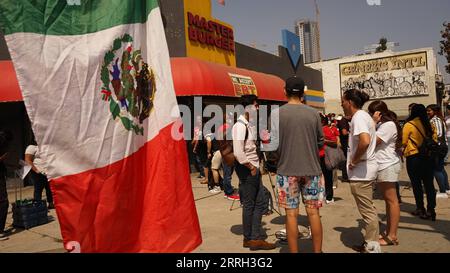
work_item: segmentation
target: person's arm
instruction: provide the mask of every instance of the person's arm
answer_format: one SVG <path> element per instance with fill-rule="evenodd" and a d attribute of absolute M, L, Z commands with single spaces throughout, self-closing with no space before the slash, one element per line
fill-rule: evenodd
<path fill-rule="evenodd" d="M 364 132 L 365 133 L 362 133 L 358 136 L 359 140 L 358 146 L 356 151 L 352 159 L 351 160 L 349 167 L 352 168 L 361 161 L 362 156 L 366 153 L 368 148 L 370 144 L 370 136 L 369 134 Z"/>
<path fill-rule="evenodd" d="M 212 148 L 212 141 L 210 136 L 208 136 L 206 137 L 207 143 L 207 156 L 209 160 L 212 156 L 211 152 Z"/>
<path fill-rule="evenodd" d="M 193 152 L 194 154 L 197 153 L 198 141 L 197 139 L 196 139 L 192 141 L 193 147 Z"/>
<path fill-rule="evenodd" d="M 316 129 L 317 135 L 318 149 L 321 149 L 324 145 L 325 142 L 324 137 L 322 126 L 321 119 L 320 115 L 317 115 Z"/>
<path fill-rule="evenodd" d="M 33 171 L 37 173 L 39 173 L 38 169 L 36 167 L 33 162 L 34 160 L 34 155 L 30 154 L 25 154 L 25 162 L 31 166 Z"/>
<path fill-rule="evenodd" d="M 344 128 L 344 130 L 343 128 L 341 132 L 342 136 L 348 136 L 349 134 L 348 130 Z"/>
<path fill-rule="evenodd" d="M 403 150 L 407 146 L 410 136 L 411 133 L 410 126 L 408 123 L 406 123 L 403 128 L 402 131 L 402 144 Z"/>

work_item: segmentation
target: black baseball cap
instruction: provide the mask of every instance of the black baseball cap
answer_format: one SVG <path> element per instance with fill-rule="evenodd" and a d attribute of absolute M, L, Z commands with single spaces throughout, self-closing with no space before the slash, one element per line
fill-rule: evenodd
<path fill-rule="evenodd" d="M 304 93 L 305 83 L 302 79 L 296 76 L 294 76 L 287 79 L 285 84 L 285 88 L 288 92 L 295 93 Z"/>

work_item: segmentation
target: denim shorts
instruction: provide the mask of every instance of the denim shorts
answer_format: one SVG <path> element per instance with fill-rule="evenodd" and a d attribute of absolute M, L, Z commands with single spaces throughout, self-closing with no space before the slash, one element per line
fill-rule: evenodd
<path fill-rule="evenodd" d="M 319 176 L 304 176 L 300 177 L 294 176 L 287 176 L 277 175 L 277 187 L 279 206 L 286 209 L 294 209 L 299 208 L 300 198 L 301 193 L 304 205 L 308 208 L 321 208 L 325 199 L 325 184 L 323 175 Z"/>

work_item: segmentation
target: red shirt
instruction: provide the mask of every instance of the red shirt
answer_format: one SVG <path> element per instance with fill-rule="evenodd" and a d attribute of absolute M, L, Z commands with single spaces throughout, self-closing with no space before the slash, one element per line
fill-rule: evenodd
<path fill-rule="evenodd" d="M 337 139 L 339 135 L 339 130 L 335 127 L 333 126 L 331 127 L 327 125 L 322 127 L 324 128 L 323 129 L 324 139 L 330 141 L 337 142 Z M 319 151 L 319 155 L 320 157 L 324 157 L 325 155 L 325 144 Z"/>

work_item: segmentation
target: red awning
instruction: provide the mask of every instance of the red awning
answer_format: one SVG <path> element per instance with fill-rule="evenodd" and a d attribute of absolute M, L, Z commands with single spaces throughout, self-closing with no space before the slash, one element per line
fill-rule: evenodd
<path fill-rule="evenodd" d="M 187 57 L 185 58 L 171 58 L 171 63 L 176 96 L 191 96 L 195 95 L 204 96 L 219 96 L 234 97 L 238 96 L 235 89 L 243 87 L 248 89 L 248 85 L 241 85 L 241 87 L 237 87 L 233 83 L 232 77 L 252 80 L 250 85 L 255 87 L 259 98 L 264 100 L 285 101 L 284 91 L 284 81 L 276 76 L 239 68 L 235 68 Z M 0 61 L 0 102 L 23 101 L 13 65 L 11 61 Z"/>
<path fill-rule="evenodd" d="M 7 102 L 22 101 L 23 99 L 20 90 L 14 67 L 12 61 L 0 61 L 0 102 Z"/>
<path fill-rule="evenodd" d="M 241 96 L 236 93 L 235 88 L 241 88 L 234 85 L 232 77 L 236 78 L 251 79 L 257 92 L 258 98 L 264 100 L 285 101 L 284 88 L 284 81 L 280 78 L 276 76 L 257 72 L 245 69 L 231 67 L 219 64 L 212 63 L 188 57 L 183 57 L 179 58 L 171 58 L 171 63 L 174 83 L 177 96 L 190 96 L 194 95 L 205 96 L 221 96 L 232 97 Z M 244 88 L 249 88 L 243 84 Z"/>

